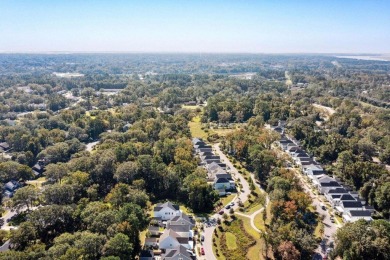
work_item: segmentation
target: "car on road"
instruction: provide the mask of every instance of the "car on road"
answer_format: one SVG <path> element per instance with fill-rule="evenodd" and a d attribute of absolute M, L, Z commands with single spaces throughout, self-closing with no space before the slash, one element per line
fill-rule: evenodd
<path fill-rule="evenodd" d="M 321 206 L 322 210 L 326 210 L 326 206 L 322 204 Z"/>
<path fill-rule="evenodd" d="M 228 205 L 233 206 L 236 204 L 233 202 L 232 202 Z"/>
<path fill-rule="evenodd" d="M 205 252 L 203 246 L 201 249 L 201 254 L 204 255 L 205 255 Z"/>
<path fill-rule="evenodd" d="M 333 223 L 335 223 L 335 218 L 334 217 L 330 217 L 330 221 Z"/>
<path fill-rule="evenodd" d="M 201 236 L 201 240 L 203 243 L 204 239 L 204 235 Z"/>
<path fill-rule="evenodd" d="M 226 206 L 225 209 L 230 209 L 231 205 L 230 204 Z"/>
<path fill-rule="evenodd" d="M 221 216 L 222 215 L 224 214 L 224 211 L 222 210 L 218 212 Z"/>

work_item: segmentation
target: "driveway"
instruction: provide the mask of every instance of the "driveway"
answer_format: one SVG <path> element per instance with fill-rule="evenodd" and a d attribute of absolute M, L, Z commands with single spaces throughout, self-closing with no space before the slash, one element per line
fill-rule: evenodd
<path fill-rule="evenodd" d="M 233 178 L 237 184 L 237 179 L 240 179 L 240 182 L 243 188 L 241 189 L 231 202 L 234 202 L 234 206 L 232 207 L 236 212 L 238 208 L 238 204 L 239 200 L 244 203 L 248 198 L 250 191 L 249 184 L 242 175 L 238 173 L 238 171 L 229 160 L 223 152 L 219 149 L 219 143 L 213 145 L 213 150 L 214 148 L 216 154 L 220 156 L 222 162 L 226 164 L 229 169 L 230 167 L 230 172 Z M 198 259 L 207 260 L 215 260 L 216 258 L 214 255 L 212 248 L 212 237 L 215 227 L 214 225 L 209 227 L 205 227 L 203 234 L 205 239 L 201 246 L 204 248 L 205 254 L 204 256 L 199 256 Z M 217 213 L 209 217 L 217 219 L 220 218 L 222 221 L 222 216 Z M 222 209 L 226 214 L 230 211 L 224 208 Z"/>

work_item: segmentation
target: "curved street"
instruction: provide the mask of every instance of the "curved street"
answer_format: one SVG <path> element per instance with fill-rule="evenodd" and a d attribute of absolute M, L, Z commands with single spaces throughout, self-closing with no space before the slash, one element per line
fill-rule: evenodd
<path fill-rule="evenodd" d="M 235 181 L 239 178 L 241 185 L 242 183 L 242 188 L 230 203 L 233 202 L 235 203 L 232 208 L 236 211 L 238 208 L 238 201 L 245 202 L 248 198 L 249 193 L 250 195 L 250 190 L 248 182 L 244 178 L 233 165 L 224 153 L 219 149 L 219 143 L 213 145 L 213 150 L 214 148 L 216 154 L 220 156 L 222 162 L 226 163 L 226 165 L 230 170 L 232 176 Z M 204 237 L 204 241 L 202 247 L 204 248 L 205 254 L 204 256 L 200 256 L 199 259 L 213 260 L 216 259 L 213 252 L 212 247 L 212 237 L 215 227 L 214 225 L 209 227 L 205 227 L 203 233 Z M 217 219 L 222 217 L 217 213 L 210 217 Z M 224 208 L 220 209 L 227 213 L 230 211 Z"/>

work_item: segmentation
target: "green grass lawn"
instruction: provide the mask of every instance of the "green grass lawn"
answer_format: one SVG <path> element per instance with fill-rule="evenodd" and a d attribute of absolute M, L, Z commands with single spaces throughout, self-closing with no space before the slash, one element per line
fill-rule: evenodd
<path fill-rule="evenodd" d="M 32 185 L 40 189 L 41 188 L 43 183 L 46 182 L 46 178 L 45 177 L 41 177 L 35 180 L 26 181 L 27 184 Z"/>
<path fill-rule="evenodd" d="M 236 236 L 232 233 L 228 232 L 225 233 L 226 239 L 226 244 L 228 249 L 231 250 L 235 250 L 237 247 L 237 240 Z"/>
<path fill-rule="evenodd" d="M 199 108 L 203 110 L 203 106 L 195 105 L 182 105 L 182 108 L 185 109 L 195 110 Z"/>
<path fill-rule="evenodd" d="M 216 228 L 217 232 L 217 235 L 213 234 L 213 241 L 216 240 L 214 241 L 212 246 L 213 252 L 217 259 L 220 260 L 224 260 L 226 259 L 221 249 L 221 238 L 222 232 L 220 232 L 218 228 Z"/>
<path fill-rule="evenodd" d="M 236 215 L 238 219 L 242 221 L 245 232 L 246 233 L 251 236 L 255 243 L 254 245 L 250 247 L 247 251 L 246 258 L 249 259 L 264 259 L 262 252 L 264 247 L 264 243 L 261 238 L 259 233 L 251 227 L 250 220 L 251 219 L 242 216 Z"/>
<path fill-rule="evenodd" d="M 265 224 L 269 224 L 268 225 L 270 224 L 272 215 L 271 210 L 271 203 L 268 203 L 268 204 L 266 208 L 266 217 Z"/>
<path fill-rule="evenodd" d="M 319 221 L 314 231 L 314 234 L 315 238 L 322 238 L 322 235 L 324 227 L 323 223 L 320 221 Z"/>
<path fill-rule="evenodd" d="M 189 126 L 192 138 L 193 137 L 201 138 L 203 139 L 207 139 L 208 135 L 205 131 L 201 129 L 202 125 L 200 121 L 200 116 L 197 116 L 193 118 L 191 122 L 189 122 Z"/>
<path fill-rule="evenodd" d="M 255 216 L 254 221 L 255 226 L 260 230 L 265 231 L 265 225 L 263 217 L 264 211 L 263 211 L 259 213 Z"/>
<path fill-rule="evenodd" d="M 230 194 L 232 195 L 225 196 L 220 198 L 221 201 L 224 206 L 231 202 L 234 198 L 236 195 L 237 194 Z"/>

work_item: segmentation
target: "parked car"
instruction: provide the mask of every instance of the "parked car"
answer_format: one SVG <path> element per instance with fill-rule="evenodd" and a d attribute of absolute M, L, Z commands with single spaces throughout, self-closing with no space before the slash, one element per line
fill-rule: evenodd
<path fill-rule="evenodd" d="M 224 213 L 224 211 L 222 210 L 218 212 L 220 213 L 218 214 L 223 215 Z"/>
<path fill-rule="evenodd" d="M 323 210 L 326 210 L 326 206 L 322 204 L 321 207 Z"/>
<path fill-rule="evenodd" d="M 201 240 L 203 243 L 204 239 L 204 235 L 201 236 Z"/>
<path fill-rule="evenodd" d="M 233 202 L 232 202 L 228 205 L 233 206 L 236 204 Z"/>
<path fill-rule="evenodd" d="M 330 221 L 333 223 L 335 223 L 335 221 L 334 217 L 330 217 Z"/>
<path fill-rule="evenodd" d="M 204 255 L 205 255 L 205 252 L 203 246 L 201 249 L 201 254 Z"/>
<path fill-rule="evenodd" d="M 230 209 L 231 205 L 230 204 L 226 206 L 225 209 Z"/>

